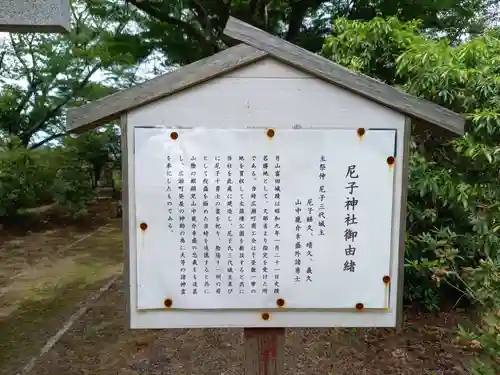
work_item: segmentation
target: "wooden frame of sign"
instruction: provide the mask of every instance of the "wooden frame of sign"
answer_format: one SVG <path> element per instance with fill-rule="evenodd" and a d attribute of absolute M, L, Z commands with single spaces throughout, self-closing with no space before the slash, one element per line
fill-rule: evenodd
<path fill-rule="evenodd" d="M 122 139 L 123 221 L 128 316 L 131 328 L 168 328 L 245 327 L 247 374 L 283 374 L 284 327 L 402 327 L 402 294 L 409 144 L 412 123 L 452 135 L 463 135 L 465 120 L 454 112 L 399 91 L 376 80 L 360 75 L 238 20 L 230 17 L 224 33 L 243 43 L 132 88 L 69 111 L 67 125 L 71 132 L 80 132 L 121 118 Z M 356 213 L 348 210 L 361 201 Z M 348 227 L 359 219 L 361 227 Z M 239 181 L 230 182 L 233 171 Z M 280 267 L 270 262 L 279 257 Z M 233 213 L 233 200 L 239 204 Z"/>
<path fill-rule="evenodd" d="M 70 5 L 69 0 L 31 0 L 27 1 L 13 0 L 0 0 L 0 32 L 24 32 L 47 33 L 67 33 L 70 29 Z"/>

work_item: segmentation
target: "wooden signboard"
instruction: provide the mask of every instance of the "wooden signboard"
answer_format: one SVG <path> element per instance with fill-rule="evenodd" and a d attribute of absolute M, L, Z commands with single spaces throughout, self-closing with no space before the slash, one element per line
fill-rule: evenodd
<path fill-rule="evenodd" d="M 222 310 L 239 326 L 273 326 L 279 313 L 286 326 L 333 326 L 335 312 L 374 311 L 369 315 L 360 315 L 358 325 L 387 326 L 388 322 L 385 316 L 397 307 L 395 299 L 390 305 L 389 290 L 397 281 L 397 270 L 391 266 L 391 259 L 397 258 L 398 242 L 391 246 L 392 234 L 397 229 L 398 215 L 393 210 L 396 130 L 334 129 L 194 129 L 190 130 L 136 127 L 134 137 L 135 255 L 131 260 L 137 271 L 137 310 L 159 310 L 167 314 L 160 325 L 164 327 L 223 326 L 203 313 L 194 320 L 192 315 L 202 311 L 216 313 Z M 175 310 L 177 318 L 173 320 L 167 316 Z M 264 320 L 261 313 L 267 313 L 271 316 Z"/>
<path fill-rule="evenodd" d="M 284 327 L 394 327 L 402 325 L 402 291 L 410 129 L 413 122 L 449 135 L 463 135 L 465 118 L 449 110 L 412 96 L 376 80 L 354 72 L 231 17 L 223 33 L 243 43 L 159 77 L 68 112 L 68 130 L 78 133 L 121 118 L 122 136 L 123 221 L 128 319 L 131 329 L 244 327 L 246 374 L 284 374 Z"/>

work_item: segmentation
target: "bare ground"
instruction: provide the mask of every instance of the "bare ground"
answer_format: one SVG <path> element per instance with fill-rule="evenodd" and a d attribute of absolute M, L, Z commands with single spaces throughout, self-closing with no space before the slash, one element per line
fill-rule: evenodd
<path fill-rule="evenodd" d="M 91 222 L 55 227 L 42 227 L 27 233 L 18 232 L 0 239 L 0 374 L 15 374 L 33 355 L 37 354 L 49 336 L 53 335 L 86 298 L 120 270 L 122 259 L 122 246 L 118 220 L 109 220 L 109 225 L 88 237 L 84 238 L 104 224 L 107 213 L 101 209 L 93 213 Z M 124 285 L 120 278 L 36 365 L 31 374 L 48 375 L 97 374 L 101 375 L 164 374 L 186 375 L 190 374 L 242 374 L 243 349 L 242 330 L 235 329 L 145 330 L 127 330 L 124 314 Z M 398 333 L 391 329 L 289 329 L 286 334 L 286 374 L 317 374 L 325 375 L 434 374 L 459 375 L 466 374 L 465 365 L 474 353 L 456 344 L 454 332 L 457 322 L 469 320 L 466 315 L 455 311 L 451 314 L 423 315 L 408 312 L 404 332 Z"/>
<path fill-rule="evenodd" d="M 119 375 L 148 374 L 153 375 L 168 374 L 185 375 L 190 374 L 225 375 L 242 374 L 243 346 L 241 329 L 178 329 L 165 331 L 153 330 L 125 330 L 123 283 L 119 281 L 111 290 L 102 297 L 92 309 L 36 366 L 33 373 L 39 375 L 82 374 Z M 445 374 L 453 375 L 466 374 L 463 363 L 473 354 L 454 343 L 453 330 L 458 320 L 466 317 L 456 313 L 452 315 L 433 316 L 427 315 L 408 317 L 404 333 L 400 335 L 391 329 L 350 330 L 322 329 L 289 329 L 286 334 L 286 374 L 334 374 L 338 375 L 357 374 Z"/>
<path fill-rule="evenodd" d="M 28 226 L 3 229 L 0 234 L 0 374 L 15 374 L 30 357 L 39 351 L 47 339 L 57 331 L 65 321 L 93 291 L 100 288 L 106 280 L 121 271 L 122 263 L 121 233 L 119 220 L 110 220 L 110 203 L 102 203 L 92 208 L 92 213 L 88 218 L 72 221 L 66 219 L 66 225 L 57 225 L 60 217 L 52 211 L 39 215 L 30 216 Z M 57 218 L 53 221 L 46 220 L 48 215 Z"/>

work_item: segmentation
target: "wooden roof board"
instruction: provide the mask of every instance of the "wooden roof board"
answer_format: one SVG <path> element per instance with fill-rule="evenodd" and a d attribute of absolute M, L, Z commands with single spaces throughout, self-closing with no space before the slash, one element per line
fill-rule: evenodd
<path fill-rule="evenodd" d="M 71 27 L 71 9 L 69 0 L 31 0 L 27 1 L 13 0 L 0 0 L 0 32 L 27 33 L 66 33 L 70 31 Z"/>
<path fill-rule="evenodd" d="M 130 110 L 157 100 L 205 81 L 265 57 L 267 53 L 246 44 L 240 44 L 180 68 L 174 71 L 160 76 L 128 89 L 120 91 L 79 107 L 70 108 L 67 115 L 66 128 L 69 132 L 79 133 L 120 118 L 121 114 Z"/>
<path fill-rule="evenodd" d="M 227 36 L 266 52 L 271 56 L 281 61 L 311 74 L 319 78 L 344 88 L 378 103 L 403 113 L 415 119 L 439 126 L 459 135 L 464 134 L 465 118 L 455 112 L 431 102 L 414 97 L 391 86 L 370 77 L 352 71 L 325 58 L 304 49 L 230 16 L 223 33 Z"/>

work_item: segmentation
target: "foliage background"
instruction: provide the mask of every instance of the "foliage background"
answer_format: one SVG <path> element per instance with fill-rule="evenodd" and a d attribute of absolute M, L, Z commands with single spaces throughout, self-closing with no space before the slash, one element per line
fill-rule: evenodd
<path fill-rule="evenodd" d="M 403 0 L 352 1 L 300 0 L 73 0 L 73 30 L 66 35 L 9 34 L 2 39 L 0 51 L 0 220 L 8 220 L 28 208 L 54 201 L 80 214 L 94 197 L 99 177 L 105 167 L 116 168 L 120 161 L 119 131 L 114 124 L 77 136 L 65 135 L 64 117 L 67 107 L 93 100 L 147 79 L 149 73 L 142 69 L 145 63 L 155 75 L 213 54 L 234 43 L 221 34 L 230 14 L 346 66 L 467 116 L 467 135 L 449 142 L 436 132 L 426 132 L 415 125 L 411 146 L 409 202 L 405 256 L 405 302 L 420 309 L 439 311 L 464 306 L 474 307 L 477 312 L 476 327 L 470 332 L 460 326 L 460 336 L 485 354 L 481 361 L 471 364 L 471 373 L 487 375 L 500 373 L 500 238 L 500 194 L 497 185 L 500 169 L 500 76 L 500 30 L 496 27 L 498 0 L 453 0 L 408 2 Z"/>
<path fill-rule="evenodd" d="M 431 133 L 423 133 L 414 128 L 411 148 L 408 222 L 405 255 L 405 296 L 407 301 L 417 303 L 431 310 L 439 310 L 449 301 L 457 305 L 463 298 L 478 307 L 483 314 L 476 334 L 469 334 L 461 328 L 461 334 L 489 354 L 484 363 L 475 363 L 473 369 L 476 374 L 498 374 L 500 345 L 499 334 L 500 228 L 500 191 L 497 184 L 500 168 L 499 84 L 498 63 L 500 48 L 499 30 L 493 28 L 456 46 L 448 38 L 431 38 L 421 32 L 421 24 L 417 22 L 403 23 L 391 17 L 386 19 L 376 18 L 368 22 L 361 22 L 338 19 L 322 50 L 324 55 L 352 69 L 369 74 L 401 88 L 410 93 L 435 102 L 467 116 L 467 134 L 460 138 L 445 142 Z"/>

